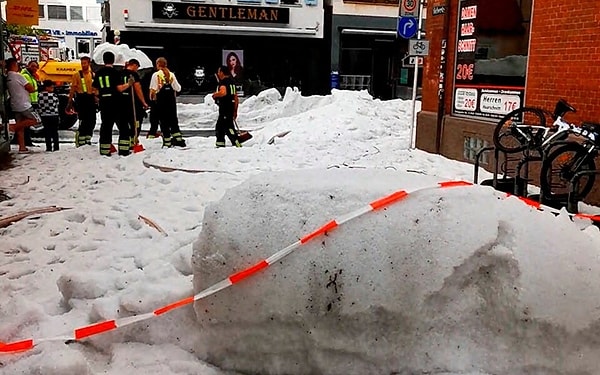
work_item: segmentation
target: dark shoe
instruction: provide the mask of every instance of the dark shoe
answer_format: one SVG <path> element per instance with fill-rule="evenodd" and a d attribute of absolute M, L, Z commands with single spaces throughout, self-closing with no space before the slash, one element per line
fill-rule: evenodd
<path fill-rule="evenodd" d="M 182 147 L 186 147 L 186 143 L 184 139 L 179 139 L 181 140 L 173 140 L 172 143 L 175 146 Z"/>

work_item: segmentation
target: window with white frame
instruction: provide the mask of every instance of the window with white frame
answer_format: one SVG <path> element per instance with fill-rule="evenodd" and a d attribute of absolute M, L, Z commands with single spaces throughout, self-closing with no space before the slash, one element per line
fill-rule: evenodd
<path fill-rule="evenodd" d="M 66 6 L 58 5 L 47 5 L 48 9 L 48 19 L 67 20 L 67 8 Z"/>
<path fill-rule="evenodd" d="M 70 20 L 83 20 L 83 7 L 79 6 L 70 6 Z"/>
<path fill-rule="evenodd" d="M 86 7 L 86 20 L 89 21 L 101 21 L 102 19 L 101 12 L 101 8 L 99 7 Z"/>

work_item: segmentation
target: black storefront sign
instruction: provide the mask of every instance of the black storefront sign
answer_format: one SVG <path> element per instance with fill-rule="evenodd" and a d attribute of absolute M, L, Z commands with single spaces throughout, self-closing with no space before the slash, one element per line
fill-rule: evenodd
<path fill-rule="evenodd" d="M 256 23 L 289 24 L 289 8 L 269 7 L 237 6 L 214 4 L 205 4 L 178 2 L 168 2 L 152 1 L 152 18 L 157 19 L 213 21 L 230 21 Z"/>

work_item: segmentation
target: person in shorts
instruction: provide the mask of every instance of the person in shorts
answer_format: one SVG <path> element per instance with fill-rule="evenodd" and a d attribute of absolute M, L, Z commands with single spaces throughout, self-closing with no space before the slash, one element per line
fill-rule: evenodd
<path fill-rule="evenodd" d="M 25 144 L 25 140 L 24 129 L 33 126 L 41 124 L 41 119 L 32 106 L 30 98 L 30 94 L 34 92 L 35 88 L 19 73 L 19 68 L 18 61 L 13 58 L 6 59 L 7 79 L 7 85 L 10 96 L 10 102 L 11 108 L 14 114 L 16 123 L 10 126 L 9 131 L 15 131 L 19 147 L 19 153 L 25 153 L 29 152 Z"/>

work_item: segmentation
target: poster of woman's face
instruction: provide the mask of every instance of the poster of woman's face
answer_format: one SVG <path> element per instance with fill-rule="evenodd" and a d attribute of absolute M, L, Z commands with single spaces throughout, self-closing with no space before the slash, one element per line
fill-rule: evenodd
<path fill-rule="evenodd" d="M 243 71 L 243 56 L 244 50 L 223 50 L 223 65 L 225 65 L 229 68 L 229 72 L 232 78 L 237 78 L 239 79 Z"/>

